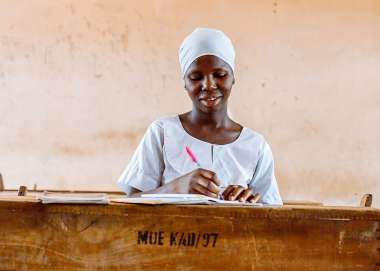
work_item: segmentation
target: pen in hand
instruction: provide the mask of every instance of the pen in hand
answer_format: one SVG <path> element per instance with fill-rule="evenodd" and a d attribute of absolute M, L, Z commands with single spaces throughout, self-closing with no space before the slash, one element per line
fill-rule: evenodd
<path fill-rule="evenodd" d="M 187 145 L 185 148 L 187 153 L 193 162 L 200 168 L 202 168 L 196 157 L 192 151 Z M 226 188 L 222 186 L 220 186 L 221 192 L 219 192 L 219 198 L 222 199 L 223 199 L 223 197 L 222 190 Z"/>

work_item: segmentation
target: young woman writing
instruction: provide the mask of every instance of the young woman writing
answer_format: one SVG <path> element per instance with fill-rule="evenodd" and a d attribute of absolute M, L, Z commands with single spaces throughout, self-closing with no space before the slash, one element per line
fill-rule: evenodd
<path fill-rule="evenodd" d="M 193 104 L 191 111 L 176 116 L 162 118 L 155 121 L 150 125 L 127 167 L 119 179 L 118 184 L 128 195 L 137 196 L 143 193 L 197 193 L 213 197 L 217 197 L 222 194 L 225 200 L 238 200 L 244 202 L 261 202 L 265 204 L 282 204 L 274 172 L 274 163 L 270 148 L 263 136 L 241 125 L 230 118 L 227 108 L 229 98 L 235 81 L 234 72 L 235 51 L 229 38 L 222 31 L 206 28 L 196 28 L 183 42 L 179 51 L 179 60 L 183 77 L 185 89 Z M 186 152 L 186 146 L 197 158 L 198 165 L 194 163 Z"/>

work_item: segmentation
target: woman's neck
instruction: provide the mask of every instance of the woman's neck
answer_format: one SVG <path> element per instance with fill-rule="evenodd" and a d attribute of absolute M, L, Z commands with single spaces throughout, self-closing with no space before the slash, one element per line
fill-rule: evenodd
<path fill-rule="evenodd" d="M 193 109 L 189 114 L 189 119 L 191 123 L 203 126 L 211 126 L 214 128 L 220 128 L 228 126 L 228 123 L 231 121 L 228 115 L 227 109 L 220 110 L 216 112 L 213 112 L 207 113 L 200 111 L 195 108 L 193 108 Z"/>

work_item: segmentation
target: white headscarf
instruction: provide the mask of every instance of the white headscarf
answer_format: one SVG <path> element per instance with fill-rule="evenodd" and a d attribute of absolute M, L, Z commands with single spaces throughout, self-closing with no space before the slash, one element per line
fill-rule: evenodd
<path fill-rule="evenodd" d="M 208 28 L 196 28 L 192 33 L 185 38 L 180 47 L 179 52 L 179 60 L 183 77 L 191 64 L 198 58 L 205 55 L 213 55 L 218 57 L 228 64 L 234 73 L 235 51 L 231 41 L 222 31 L 214 29 Z"/>

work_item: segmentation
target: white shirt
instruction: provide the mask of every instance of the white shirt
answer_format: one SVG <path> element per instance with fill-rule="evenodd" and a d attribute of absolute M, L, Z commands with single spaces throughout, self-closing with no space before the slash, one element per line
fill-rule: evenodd
<path fill-rule="evenodd" d="M 221 187 L 226 187 L 233 184 L 251 188 L 256 193 L 260 193 L 261 197 L 259 201 L 265 204 L 282 204 L 274 172 L 274 162 L 270 148 L 263 136 L 244 126 L 239 137 L 231 143 L 222 145 L 208 143 L 193 137 L 185 131 L 178 116 L 161 118 L 155 121 L 149 127 L 126 168 L 119 179 L 118 184 L 123 191 L 129 194 L 132 188 L 144 191 L 155 189 L 171 181 L 176 178 L 194 170 L 198 167 L 191 159 L 185 150 L 186 146 L 192 150 L 202 168 L 214 171 L 221 182 Z"/>

